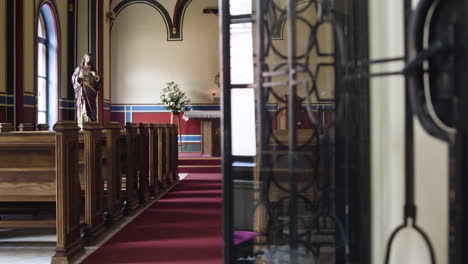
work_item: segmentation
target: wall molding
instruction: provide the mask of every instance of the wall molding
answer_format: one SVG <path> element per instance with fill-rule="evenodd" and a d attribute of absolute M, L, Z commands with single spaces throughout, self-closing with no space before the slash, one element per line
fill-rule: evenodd
<path fill-rule="evenodd" d="M 163 105 L 140 105 L 134 104 L 130 105 L 126 104 L 112 104 L 110 108 L 112 112 L 139 112 L 150 113 L 154 112 L 159 113 L 169 113 L 172 112 L 166 109 L 165 109 Z M 213 111 L 220 110 L 220 106 L 218 105 L 191 105 L 187 106 L 187 108 L 190 112 L 190 110 L 205 111 Z"/>
<path fill-rule="evenodd" d="M 162 17 L 164 22 L 166 26 L 167 37 L 167 41 L 183 41 L 183 23 L 186 9 L 193 0 L 177 0 L 176 4 L 174 9 L 172 19 L 169 11 L 165 8 L 163 4 L 156 0 L 122 0 L 112 9 L 116 19 L 118 19 L 118 15 L 127 7 L 134 4 L 145 4 L 150 6 L 157 10 Z"/>

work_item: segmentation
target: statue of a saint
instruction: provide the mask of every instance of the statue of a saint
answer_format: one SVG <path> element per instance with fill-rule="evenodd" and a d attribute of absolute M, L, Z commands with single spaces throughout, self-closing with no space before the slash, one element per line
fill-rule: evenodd
<path fill-rule="evenodd" d="M 76 112 L 78 124 L 82 129 L 84 123 L 90 121 L 97 121 L 96 114 L 97 110 L 96 103 L 97 94 L 99 89 L 100 82 L 100 78 L 91 62 L 91 54 L 85 54 L 82 59 L 81 63 L 75 70 L 72 76 L 72 81 L 75 93 L 76 104 L 77 108 Z"/>

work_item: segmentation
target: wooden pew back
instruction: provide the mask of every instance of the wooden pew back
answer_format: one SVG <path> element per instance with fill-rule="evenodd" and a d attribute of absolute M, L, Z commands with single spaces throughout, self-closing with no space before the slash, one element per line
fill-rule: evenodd
<path fill-rule="evenodd" d="M 6 133 L 0 133 L 0 201 L 4 202 L 11 201 L 55 201 L 56 184 L 55 173 L 55 132 L 44 132 L 40 133 L 32 132 L 25 132 L 21 133 L 15 132 L 8 132 Z"/>
<path fill-rule="evenodd" d="M 78 132 L 79 128 L 75 122 L 65 121 L 60 121 L 54 127 L 55 132 L 18 132 L 0 133 L 0 162 L 1 166 L 0 173 L 0 202 L 34 202 L 55 201 L 56 207 L 56 220 L 26 221 L 0 221 L 0 228 L 17 228 L 56 227 L 57 235 L 57 244 L 55 250 L 55 254 L 52 258 L 52 263 L 69 263 L 84 252 L 81 242 L 80 227 L 81 193 L 78 174 Z"/>

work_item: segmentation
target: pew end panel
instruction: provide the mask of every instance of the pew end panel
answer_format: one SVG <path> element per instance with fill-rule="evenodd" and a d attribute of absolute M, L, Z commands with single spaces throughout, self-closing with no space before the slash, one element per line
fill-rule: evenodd
<path fill-rule="evenodd" d="M 14 132 L 0 133 L 0 201 L 2 205 L 40 204 L 46 202 L 55 203 L 55 220 L 7 221 L 0 221 L 0 228 L 56 228 L 57 236 L 57 242 L 54 255 L 52 259 L 52 264 L 70 264 L 84 252 L 83 246 L 81 242 L 80 227 L 81 193 L 78 172 L 78 127 L 75 122 L 62 121 L 53 126 L 56 132 L 42 131 Z"/>
<path fill-rule="evenodd" d="M 103 127 L 100 122 L 86 122 L 80 134 L 80 179 L 84 193 L 85 210 L 84 215 L 84 220 L 85 226 L 83 240 L 87 245 L 95 245 L 104 234 L 106 230 L 105 221 L 105 212 L 106 206 L 104 194 L 104 180 L 102 174 L 103 161 L 101 153 L 105 139 L 102 134 Z"/>
<path fill-rule="evenodd" d="M 54 202 L 56 199 L 55 137 L 54 132 L 46 133 L 25 133 L 9 132 L 7 133 L 0 133 L 0 202 Z"/>
<path fill-rule="evenodd" d="M 149 124 L 145 123 L 140 123 L 138 127 L 138 156 L 139 154 L 138 163 L 138 181 L 140 204 L 146 204 L 150 200 L 149 181 L 149 154 L 151 147 L 149 144 Z"/>
<path fill-rule="evenodd" d="M 79 128 L 76 122 L 68 121 L 59 121 L 54 125 L 55 137 L 55 156 L 56 180 L 57 184 L 56 195 L 57 246 L 55 250 L 55 254 L 52 258 L 52 264 L 70 264 L 77 258 L 84 253 L 84 248 L 81 242 L 80 227 L 81 197 L 81 190 L 79 181 L 78 134 Z"/>

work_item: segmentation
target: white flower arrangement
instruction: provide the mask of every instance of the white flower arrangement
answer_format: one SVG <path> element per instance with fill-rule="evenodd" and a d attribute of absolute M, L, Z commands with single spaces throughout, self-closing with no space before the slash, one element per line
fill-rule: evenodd
<path fill-rule="evenodd" d="M 186 109 L 186 105 L 190 103 L 191 99 L 190 101 L 189 97 L 180 89 L 179 85 L 174 82 L 169 82 L 162 92 L 160 97 L 165 109 L 172 111 L 170 112 L 177 113 L 184 112 Z"/>

